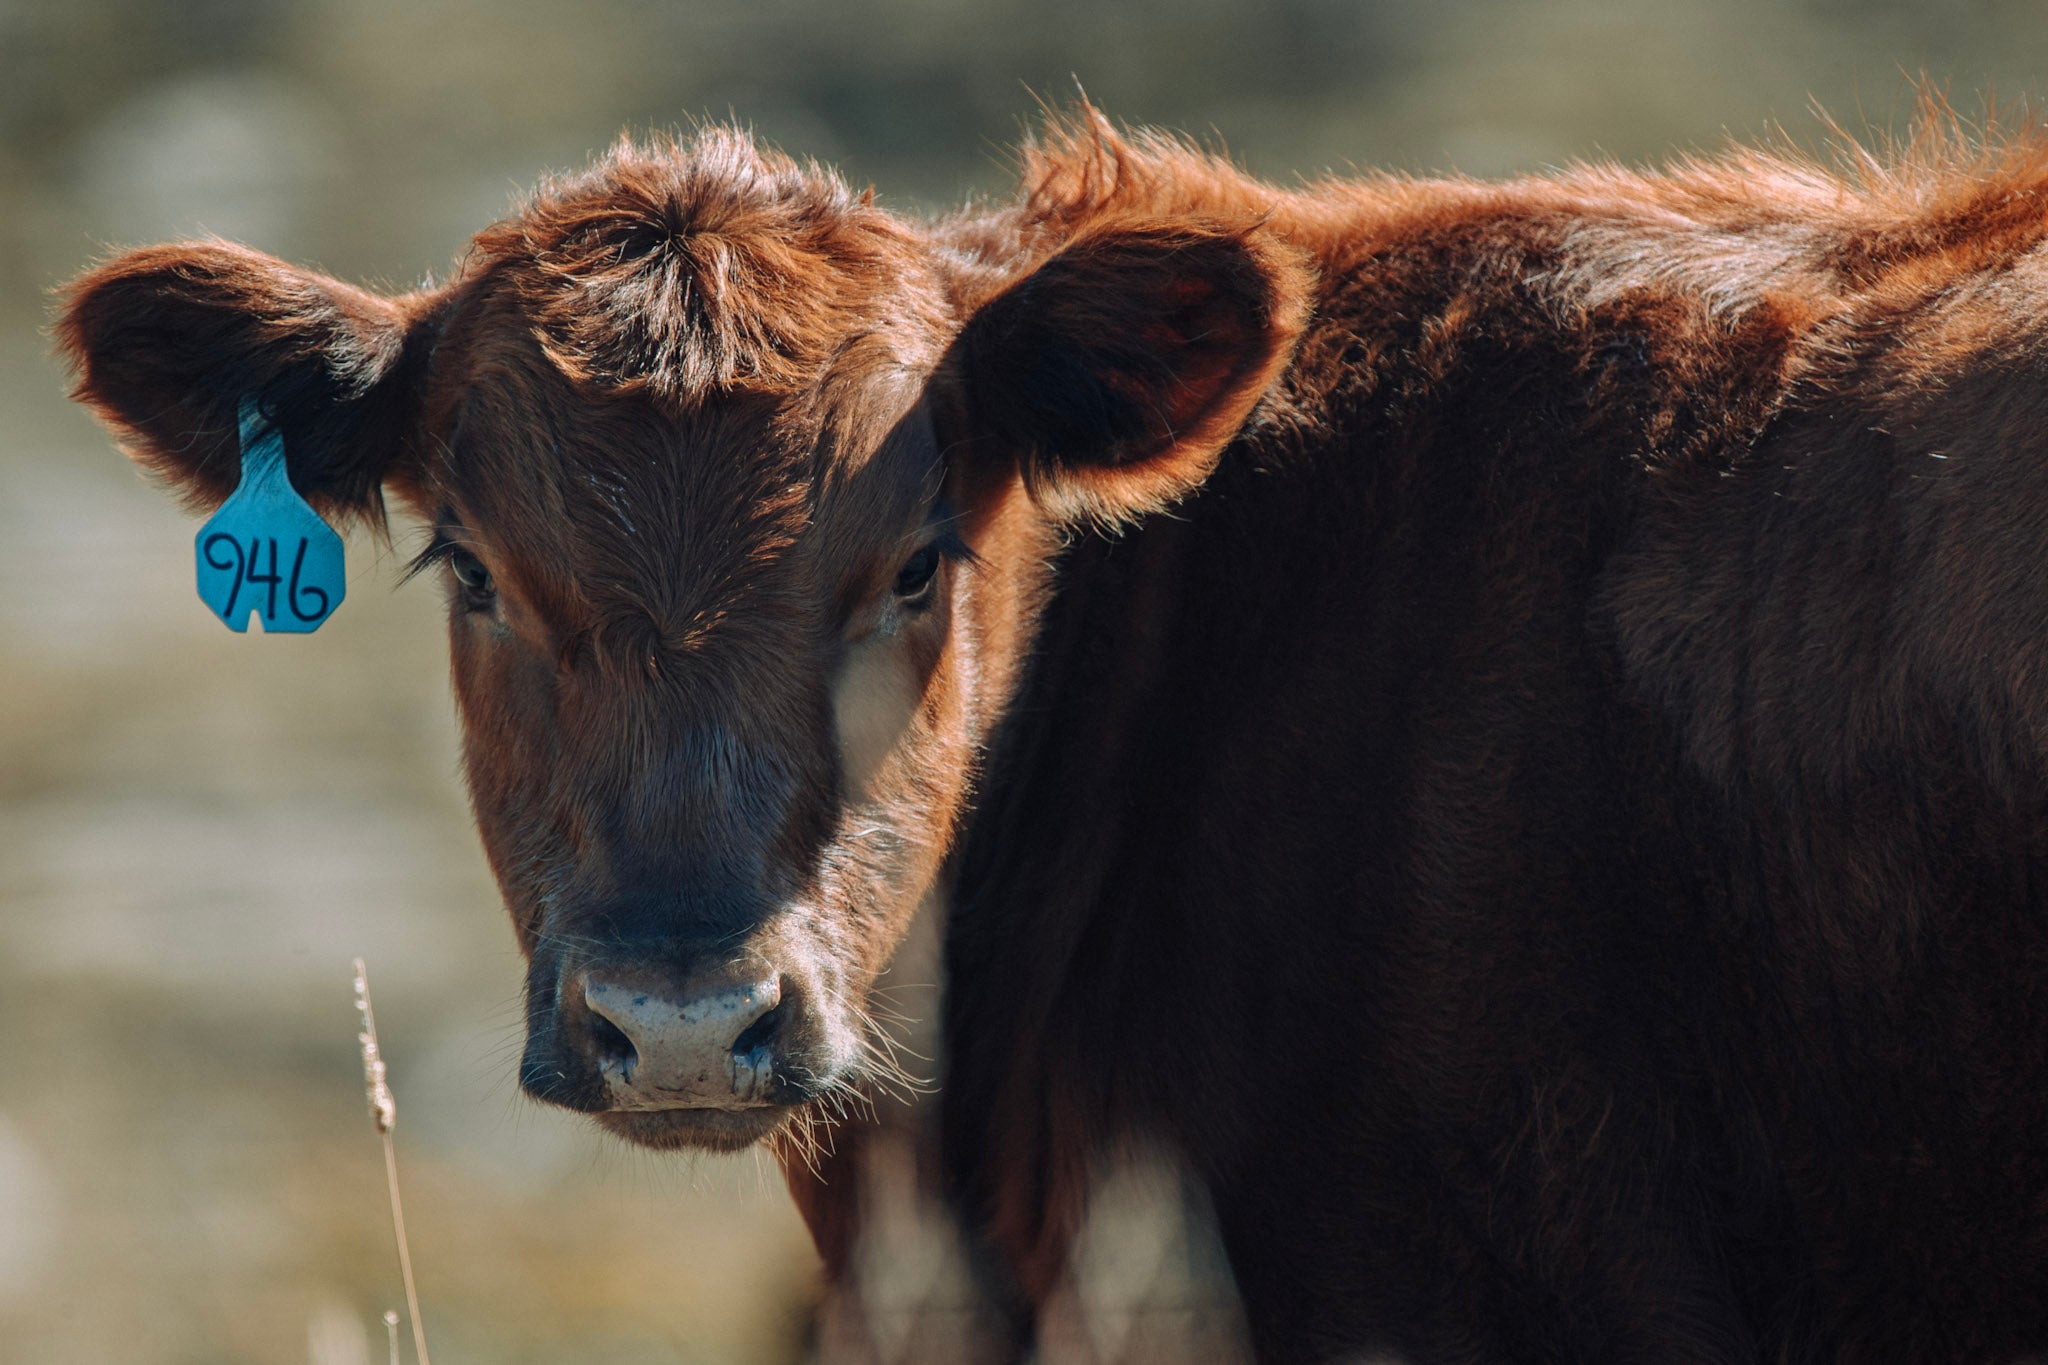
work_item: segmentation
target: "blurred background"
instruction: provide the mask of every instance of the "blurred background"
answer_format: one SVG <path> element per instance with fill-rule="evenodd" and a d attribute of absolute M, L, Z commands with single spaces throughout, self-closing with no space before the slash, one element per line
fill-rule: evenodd
<path fill-rule="evenodd" d="M 464 241 L 545 170 L 577 167 L 617 133 L 730 115 L 791 150 L 835 162 L 905 212 L 1005 189 L 1004 156 L 1040 93 L 1061 100 L 1078 80 L 1111 116 L 1220 137 L 1253 170 L 1278 179 L 1359 165 L 1503 175 L 1601 155 L 1633 162 L 1772 133 L 1820 142 L 1811 100 L 1852 128 L 1901 128 L 1925 73 L 1967 114 L 2022 105 L 2048 75 L 2048 27 L 2036 2 L 1797 0 L 1452 0 L 1384 5 L 1353 0 L 751 0 L 744 4 L 505 0 L 0 0 L 0 1358 L 42 1362 L 354 1362 L 383 1358 L 381 1311 L 400 1304 L 377 1146 L 362 1105 L 348 960 L 368 957 L 400 1112 L 399 1141 L 430 1340 L 443 1362 L 776 1362 L 799 1353 L 815 1266 L 776 1173 L 756 1159 L 686 1162 L 630 1152 L 515 1096 L 520 966 L 476 845 L 459 783 L 437 594 L 429 584 L 392 591 L 417 529 L 352 544 L 348 603 L 315 637 L 232 636 L 194 598 L 191 521 L 142 482 L 65 393 L 45 337 L 52 289 L 112 248 L 209 231 L 391 289 L 447 269 Z"/>

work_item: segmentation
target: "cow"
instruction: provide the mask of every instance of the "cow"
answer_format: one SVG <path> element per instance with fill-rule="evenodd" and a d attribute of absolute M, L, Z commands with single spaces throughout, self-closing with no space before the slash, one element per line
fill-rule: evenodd
<path fill-rule="evenodd" d="M 942 1079 L 930 1141 L 945 1202 L 991 1299 L 1024 1319 L 1055 1290 L 1100 1162 L 1139 1145 L 1169 1150 L 1212 1209 L 1257 1355 L 1269 1361 L 2007 1360 L 2048 1348 L 2048 141 L 1948 130 L 1839 164 L 1743 149 L 1649 173 L 1595 165 L 1500 183 L 1371 175 L 1280 188 L 1169 135 L 1116 129 L 1084 106 L 1027 142 L 1014 196 L 920 219 L 726 128 L 615 149 L 477 236 L 450 282 L 388 298 L 217 240 L 121 254 L 71 285 L 57 333 L 86 401 L 151 471 L 201 509 L 236 485 L 238 405 L 252 399 L 284 438 L 292 483 L 331 517 L 378 522 L 386 494 L 433 529 L 416 567 L 446 587 L 454 682 L 478 829 L 529 965 L 522 1087 L 650 1148 L 776 1148 L 830 1266 L 844 1266 L 864 1212 L 809 1140 L 896 1080 L 874 985 L 925 905 L 943 907 Z"/>

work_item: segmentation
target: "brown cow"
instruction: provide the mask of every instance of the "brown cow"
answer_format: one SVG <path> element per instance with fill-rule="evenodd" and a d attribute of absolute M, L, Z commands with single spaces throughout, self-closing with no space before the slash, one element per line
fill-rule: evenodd
<path fill-rule="evenodd" d="M 295 484 L 330 512 L 376 517 L 381 486 L 434 526 L 477 821 L 531 965 L 525 1088 L 650 1146 L 773 1142 L 886 1077 L 868 993 L 921 898 L 950 887 L 942 1140 L 948 1194 L 1001 1296 L 1028 1305 L 1051 1292 L 1096 1159 L 1130 1142 L 1168 1143 L 1209 1194 L 1261 1355 L 1291 1362 L 1382 1350 L 1418 1360 L 2004 1360 L 2048 1344 L 2048 585 L 2048 150 L 2027 139 L 1977 153 L 1940 138 L 1841 176 L 1794 158 L 1741 153 L 1655 177 L 1602 168 L 1503 184 L 1374 178 L 1282 191 L 1164 138 L 1118 136 L 1084 112 L 1031 148 L 1014 201 L 915 222 L 728 131 L 612 155 L 481 234 L 451 285 L 389 300 L 218 242 L 124 255 L 76 284 L 61 329 L 85 398 L 195 506 L 216 504 L 236 481 L 236 403 L 254 394 L 285 433 Z M 850 1205 L 796 1170 L 791 1181 L 833 1260 L 844 1261 Z"/>

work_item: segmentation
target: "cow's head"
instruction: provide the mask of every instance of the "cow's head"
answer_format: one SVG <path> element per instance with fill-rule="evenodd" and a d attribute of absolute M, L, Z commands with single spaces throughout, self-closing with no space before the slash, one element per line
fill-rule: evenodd
<path fill-rule="evenodd" d="M 653 154 L 625 147 L 479 236 L 448 287 L 384 298 L 221 242 L 173 245 L 123 255 L 77 282 L 60 326 L 84 399 L 124 435 L 133 454 L 201 508 L 219 503 L 237 481 L 237 403 L 254 394 L 283 431 L 295 486 L 328 514 L 378 519 L 385 489 L 433 528 L 419 565 L 444 583 L 469 785 L 485 846 L 530 965 L 524 1088 L 646 1144 L 735 1147 L 771 1134 L 805 1106 L 859 1089 L 876 1064 L 867 992 L 938 876 L 1034 622 L 1049 556 L 1072 528 L 1142 516 L 1199 484 L 1285 360 L 1305 307 L 1302 268 L 1257 226 L 1122 208 L 1099 184 L 1048 205 L 1050 172 L 1013 208 L 926 225 L 895 219 L 833 177 L 716 130 Z"/>

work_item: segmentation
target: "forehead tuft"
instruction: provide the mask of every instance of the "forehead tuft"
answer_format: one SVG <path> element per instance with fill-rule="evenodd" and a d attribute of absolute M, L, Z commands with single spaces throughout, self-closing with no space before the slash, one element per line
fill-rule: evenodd
<path fill-rule="evenodd" d="M 545 185 L 520 214 L 479 233 L 434 363 L 446 378 L 435 492 L 576 657 L 616 663 L 619 676 L 662 678 L 788 665 L 816 634 L 837 591 L 898 551 L 936 487 L 937 448 L 916 415 L 925 379 L 949 336 L 946 294 L 922 238 L 824 170 L 756 147 L 743 133 L 714 127 L 685 142 L 645 148 L 622 142 L 588 172 Z"/>
<path fill-rule="evenodd" d="M 572 380 L 646 390 L 673 402 L 690 403 L 737 388 L 791 392 L 816 386 L 831 358 L 855 342 L 890 330 L 890 305 L 904 293 L 914 244 L 909 231 L 828 170 L 760 147 L 739 130 L 713 126 L 684 141 L 639 145 L 623 140 L 588 171 L 544 184 L 520 213 L 477 234 L 465 271 L 529 320 L 549 359 Z"/>

